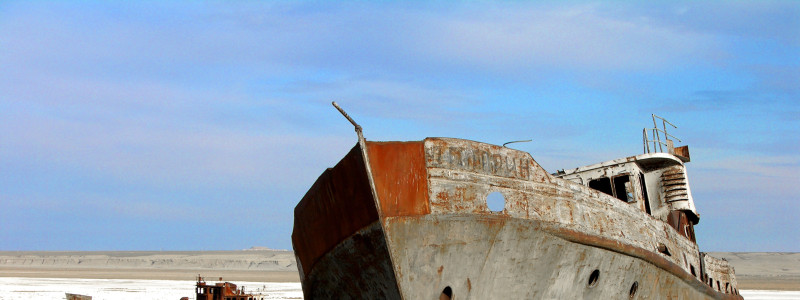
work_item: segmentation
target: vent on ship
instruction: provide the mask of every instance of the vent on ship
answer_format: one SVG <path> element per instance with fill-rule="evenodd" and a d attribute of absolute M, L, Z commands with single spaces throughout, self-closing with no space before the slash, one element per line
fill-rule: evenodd
<path fill-rule="evenodd" d="M 664 195 L 664 199 L 667 203 L 676 201 L 689 200 L 686 175 L 683 169 L 677 166 L 668 169 L 663 172 L 661 176 L 662 190 Z"/>

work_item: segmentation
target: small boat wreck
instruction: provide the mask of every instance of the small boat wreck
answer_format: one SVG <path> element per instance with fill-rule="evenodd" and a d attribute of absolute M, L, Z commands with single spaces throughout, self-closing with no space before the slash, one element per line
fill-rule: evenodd
<path fill-rule="evenodd" d="M 305 299 L 740 299 L 733 268 L 726 262 L 699 251 L 693 229 L 699 221 L 684 164 L 690 161 L 688 147 L 673 147 L 674 137 L 667 133 L 667 121 L 654 115 L 654 127 L 644 131 L 642 154 L 549 174 L 526 152 L 480 142 L 450 138 L 431 138 L 408 142 L 378 142 L 365 140 L 360 127 L 334 103 L 355 127 L 360 141 L 332 168 L 326 169 L 296 206 L 292 239 Z M 664 127 L 655 126 L 658 118 Z"/>

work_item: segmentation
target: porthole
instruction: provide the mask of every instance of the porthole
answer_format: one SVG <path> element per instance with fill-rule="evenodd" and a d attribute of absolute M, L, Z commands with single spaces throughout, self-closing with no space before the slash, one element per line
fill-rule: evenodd
<path fill-rule="evenodd" d="M 632 299 L 634 298 L 638 290 L 638 281 L 635 281 L 632 285 L 629 292 L 629 298 Z"/>
<path fill-rule="evenodd" d="M 596 269 L 591 273 L 587 284 L 589 288 L 596 286 L 599 279 L 599 270 Z"/>
<path fill-rule="evenodd" d="M 667 256 L 671 256 L 671 254 L 669 250 L 665 244 L 661 243 L 659 243 L 657 247 L 657 250 L 661 253 Z"/>
<path fill-rule="evenodd" d="M 453 295 L 453 293 L 451 287 L 448 286 L 444 288 L 439 298 L 439 300 L 448 300 L 452 299 Z"/>
<path fill-rule="evenodd" d="M 504 196 L 499 192 L 493 192 L 488 195 L 486 200 L 488 209 L 493 212 L 499 212 L 504 210 L 505 208 L 505 201 L 506 203 Z"/>

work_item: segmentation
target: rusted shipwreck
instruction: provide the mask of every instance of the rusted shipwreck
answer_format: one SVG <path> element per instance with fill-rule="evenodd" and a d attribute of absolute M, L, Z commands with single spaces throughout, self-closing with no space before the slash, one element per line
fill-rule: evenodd
<path fill-rule="evenodd" d="M 474 141 L 450 138 L 431 138 L 409 142 L 374 142 L 364 140 L 360 127 L 342 112 L 356 127 L 360 140 L 343 159 L 320 176 L 296 207 L 292 239 L 305 299 L 629 299 L 740 299 L 733 268 L 727 262 L 699 252 L 692 227 L 700 220 L 693 201 L 684 164 L 689 161 L 688 147 L 674 147 L 665 126 L 652 129 L 653 135 L 644 134 L 645 153 L 638 155 L 549 174 L 526 152 Z M 491 208 L 493 196 L 502 196 L 499 207 Z"/>
<path fill-rule="evenodd" d="M 222 278 L 218 278 L 220 282 L 213 284 L 207 284 L 202 276 L 198 276 L 197 279 L 195 291 L 196 296 L 195 300 L 262 300 L 262 297 L 252 294 L 245 293 L 244 288 L 239 289 L 236 284 L 226 281 L 222 283 Z M 184 297 L 180 300 L 188 300 L 188 297 Z"/>
<path fill-rule="evenodd" d="M 66 293 L 65 292 L 65 296 L 66 300 L 92 300 L 92 296 L 76 294 Z"/>

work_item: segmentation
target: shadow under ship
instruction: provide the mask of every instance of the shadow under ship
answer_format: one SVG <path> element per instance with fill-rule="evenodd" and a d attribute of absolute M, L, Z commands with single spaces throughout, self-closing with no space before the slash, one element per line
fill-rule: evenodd
<path fill-rule="evenodd" d="M 401 142 L 377 142 L 365 140 L 358 125 L 339 109 L 356 127 L 360 142 L 334 166 L 324 171 L 296 207 L 292 240 L 305 299 L 740 299 L 733 268 L 726 261 L 701 253 L 696 243 L 693 227 L 700 221 L 693 202 L 684 163 L 689 162 L 688 147 L 673 147 L 673 137 L 667 133 L 666 120 L 660 119 L 664 128 L 658 128 L 654 114 L 654 127 L 643 132 L 644 154 L 604 162 L 549 174 L 528 153 L 500 146 L 455 138 L 427 138 L 421 141 Z M 493 209 L 492 201 L 501 203 Z"/>

